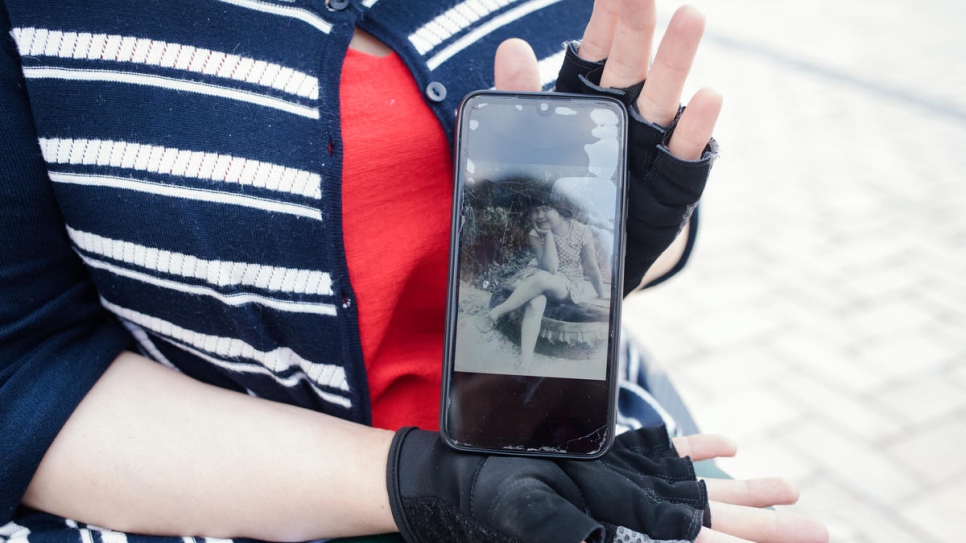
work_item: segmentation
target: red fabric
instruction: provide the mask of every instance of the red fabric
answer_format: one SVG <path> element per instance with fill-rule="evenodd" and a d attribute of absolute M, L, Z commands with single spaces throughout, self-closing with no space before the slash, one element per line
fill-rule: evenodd
<path fill-rule="evenodd" d="M 371 395 L 373 426 L 392 429 L 414 424 L 426 429 L 436 429 L 438 424 L 452 189 L 451 151 L 445 135 L 401 59 L 394 53 L 382 58 L 350 50 L 345 61 L 341 82 L 341 104 L 344 157 L 342 197 L 344 238 L 350 278 L 355 291 L 361 338 Z"/>

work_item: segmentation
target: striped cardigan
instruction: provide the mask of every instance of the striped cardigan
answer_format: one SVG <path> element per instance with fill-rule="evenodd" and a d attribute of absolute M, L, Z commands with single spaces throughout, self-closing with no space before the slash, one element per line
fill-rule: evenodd
<path fill-rule="evenodd" d="M 492 57 L 497 44 L 508 37 L 525 37 L 538 54 L 544 86 L 551 87 L 563 55 L 562 42 L 580 36 L 592 5 L 587 0 L 448 0 L 441 2 L 379 0 L 141 0 L 137 2 L 1 0 L 0 108 L 3 125 L 0 150 L 0 542 L 30 529 L 8 522 L 43 454 L 76 405 L 119 352 L 127 347 L 208 383 L 368 424 L 370 414 L 352 287 L 348 279 L 341 227 L 341 146 L 339 107 L 339 72 L 355 25 L 363 28 L 393 48 L 407 64 L 448 136 L 452 139 L 457 103 L 468 91 L 492 86 Z"/>

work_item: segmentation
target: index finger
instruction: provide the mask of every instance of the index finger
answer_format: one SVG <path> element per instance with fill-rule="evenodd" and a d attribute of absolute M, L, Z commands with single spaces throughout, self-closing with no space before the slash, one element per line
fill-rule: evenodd
<path fill-rule="evenodd" d="M 672 439 L 676 450 L 681 457 L 689 456 L 694 461 L 698 461 L 721 457 L 734 457 L 737 451 L 737 447 L 733 440 L 723 435 L 709 434 L 695 434 L 693 435 L 678 437 Z"/>

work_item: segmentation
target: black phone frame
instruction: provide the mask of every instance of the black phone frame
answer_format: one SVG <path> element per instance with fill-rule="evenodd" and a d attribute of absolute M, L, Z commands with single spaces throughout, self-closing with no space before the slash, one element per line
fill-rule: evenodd
<path fill-rule="evenodd" d="M 454 180 L 447 300 L 439 429 L 443 441 L 452 448 L 463 451 L 507 455 L 579 459 L 593 459 L 605 455 L 615 439 L 618 384 L 617 377 L 619 356 L 621 308 L 623 288 L 623 269 L 626 240 L 625 224 L 627 209 L 627 181 L 626 177 L 628 113 L 623 103 L 611 97 L 551 92 L 511 92 L 488 90 L 479 90 L 466 95 L 459 106 L 453 156 Z M 464 201 L 464 185 L 460 157 L 463 150 L 464 111 L 478 96 L 516 97 L 527 100 L 539 99 L 556 102 L 585 101 L 607 102 L 615 105 L 621 113 L 622 132 L 618 178 L 616 214 L 614 221 L 614 234 L 621 237 L 614 243 L 613 272 L 611 284 L 611 307 L 608 341 L 604 401 L 606 424 L 599 430 L 604 434 L 596 439 L 597 447 L 575 447 L 568 449 L 512 443 L 498 445 L 479 445 L 459 440 L 452 434 L 450 419 L 453 410 L 452 389 L 455 373 L 504 378 L 509 382 L 516 380 L 537 379 L 560 381 L 562 385 L 579 383 L 600 382 L 580 379 L 512 376 L 499 374 L 482 374 L 455 371 L 456 326 L 458 317 L 460 253 L 462 209 Z M 589 435 L 576 438 L 581 443 L 591 442 Z"/>

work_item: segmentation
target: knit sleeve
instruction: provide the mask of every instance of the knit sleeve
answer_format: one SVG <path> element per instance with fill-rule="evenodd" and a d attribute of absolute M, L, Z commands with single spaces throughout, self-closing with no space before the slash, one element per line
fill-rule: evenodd
<path fill-rule="evenodd" d="M 131 342 L 128 332 L 100 306 L 98 296 L 78 257 L 72 251 L 46 173 L 29 108 L 18 56 L 10 32 L 10 23 L 4 4 L 0 1 L 0 109 L 2 113 L 0 175 L 0 526 L 9 521 L 45 452 L 77 405 L 116 356 Z"/>

